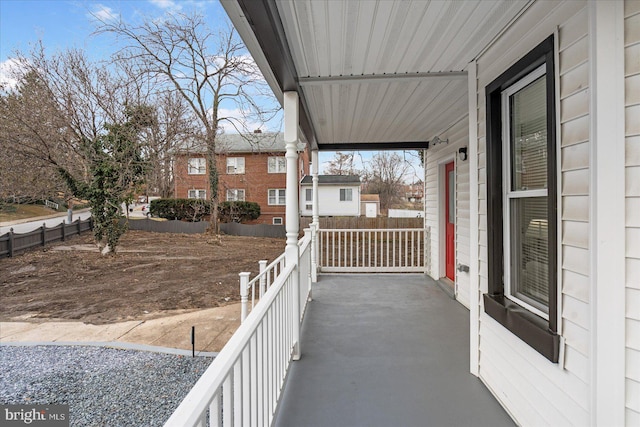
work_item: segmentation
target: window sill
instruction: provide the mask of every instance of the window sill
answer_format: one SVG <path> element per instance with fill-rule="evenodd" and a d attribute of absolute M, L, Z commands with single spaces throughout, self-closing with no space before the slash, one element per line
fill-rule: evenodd
<path fill-rule="evenodd" d="M 560 340 L 557 334 L 549 330 L 548 321 L 530 312 L 501 295 L 495 295 L 483 294 L 485 312 L 486 313 L 553 363 L 557 363 L 559 356 L 559 347 Z"/>

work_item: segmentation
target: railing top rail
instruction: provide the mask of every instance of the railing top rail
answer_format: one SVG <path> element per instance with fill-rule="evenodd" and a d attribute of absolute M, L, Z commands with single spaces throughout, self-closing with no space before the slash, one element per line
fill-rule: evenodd
<path fill-rule="evenodd" d="M 285 254 L 283 253 L 280 255 L 266 267 L 264 271 L 259 273 L 252 279 L 248 282 L 247 287 L 249 289 L 259 281 L 261 277 L 266 275 L 271 270 L 279 263 L 285 258 Z"/>
<path fill-rule="evenodd" d="M 296 267 L 295 265 L 288 265 L 265 294 L 263 303 L 257 305 L 247 317 L 211 364 L 184 399 L 176 410 L 166 422 L 164 427 L 191 425 L 196 425 L 207 410 L 216 392 L 222 385 L 227 376 L 247 345 L 252 336 L 262 321 L 278 294 Z"/>
<path fill-rule="evenodd" d="M 356 229 L 341 229 L 343 228 L 335 229 L 321 229 L 318 231 L 325 232 L 390 232 L 413 231 L 419 231 L 428 230 L 430 227 L 421 227 L 417 228 L 368 228 L 364 229 L 360 228 Z"/>
<path fill-rule="evenodd" d="M 305 250 L 307 246 L 311 243 L 311 235 L 310 233 L 306 233 L 298 242 L 299 249 L 301 252 Z M 308 230 L 310 229 L 305 229 Z"/>

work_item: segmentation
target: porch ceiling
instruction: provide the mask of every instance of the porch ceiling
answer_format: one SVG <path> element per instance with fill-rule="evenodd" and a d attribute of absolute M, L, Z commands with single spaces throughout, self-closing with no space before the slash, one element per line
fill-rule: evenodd
<path fill-rule="evenodd" d="M 381 147 L 418 148 L 443 131 L 468 112 L 466 67 L 497 34 L 527 6 L 529 0 L 407 1 L 371 0 L 356 1 L 270 0 L 222 0 L 223 5 L 277 96 L 282 99 L 282 91 L 298 90 L 302 102 L 301 128 L 309 141 L 320 149 L 376 149 Z"/>

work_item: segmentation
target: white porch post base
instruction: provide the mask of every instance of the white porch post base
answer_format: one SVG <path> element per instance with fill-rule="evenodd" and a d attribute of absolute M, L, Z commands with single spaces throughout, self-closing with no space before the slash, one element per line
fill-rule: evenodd
<path fill-rule="evenodd" d="M 298 172 L 297 166 L 298 124 L 299 104 L 297 92 L 284 92 L 284 140 L 286 144 L 286 243 L 285 255 L 287 266 L 295 264 L 296 268 L 292 276 L 293 284 L 293 328 L 294 344 L 292 356 L 293 360 L 299 360 L 301 352 L 300 345 L 300 283 L 298 235 L 299 231 Z"/>

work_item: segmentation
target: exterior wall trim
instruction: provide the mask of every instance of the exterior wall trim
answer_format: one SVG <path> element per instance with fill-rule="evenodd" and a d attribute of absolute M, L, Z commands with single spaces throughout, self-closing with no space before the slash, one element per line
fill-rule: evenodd
<path fill-rule="evenodd" d="M 624 425 L 625 420 L 625 258 L 625 138 L 624 35 L 624 3 L 591 1 L 588 5 L 590 49 L 590 110 L 591 114 L 590 133 L 590 153 L 591 183 L 590 216 L 592 225 L 590 234 L 591 282 L 590 372 L 591 378 L 591 420 L 593 425 Z"/>
<path fill-rule="evenodd" d="M 439 253 L 438 260 L 438 274 L 436 279 L 446 276 L 446 259 L 445 255 L 446 251 L 446 212 L 445 165 L 454 161 L 454 175 L 457 180 L 457 151 L 447 155 L 438 160 L 437 164 L 438 196 L 438 249 Z M 457 205 L 457 192 L 454 198 L 454 213 Z M 457 225 L 457 220 L 454 226 L 454 243 L 455 239 Z M 458 293 L 455 285 L 456 281 L 454 279 L 454 293 Z"/>
<path fill-rule="evenodd" d="M 479 351 L 480 307 L 479 263 L 478 259 L 479 255 L 478 244 L 479 237 L 478 228 L 479 205 L 478 192 L 478 139 L 477 67 L 476 61 L 472 61 L 469 65 L 468 76 L 469 117 L 468 121 L 469 131 L 469 142 L 468 146 L 469 154 L 470 221 L 470 235 L 469 239 L 470 251 L 470 281 L 469 285 L 470 301 L 470 373 L 479 377 Z"/>

